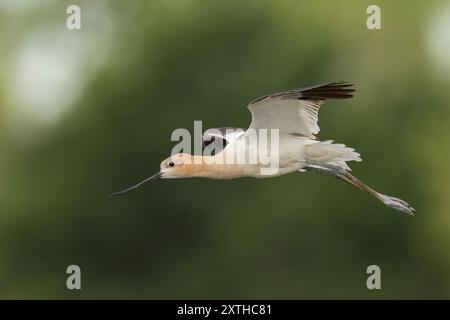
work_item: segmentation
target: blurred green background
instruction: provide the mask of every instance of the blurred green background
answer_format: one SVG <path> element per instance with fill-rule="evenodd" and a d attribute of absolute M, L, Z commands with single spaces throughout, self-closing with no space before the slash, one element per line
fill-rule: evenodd
<path fill-rule="evenodd" d="M 450 4 L 446 1 L 375 1 L 381 8 L 382 30 L 368 30 L 366 25 L 368 1 L 203 1 L 197 0 L 126 1 L 0 1 L 0 298 L 74 298 L 264 298 L 287 299 L 331 298 L 450 298 L 450 109 Z M 161 180 L 117 199 L 104 197 L 158 171 L 160 161 L 168 156 L 175 143 L 170 141 L 171 131 L 177 128 L 193 129 L 193 120 L 204 120 L 204 128 L 228 126 L 247 127 L 251 118 L 245 105 L 253 98 L 277 91 L 338 80 L 355 82 L 357 91 L 353 100 L 328 102 L 321 110 L 319 138 L 340 141 L 359 150 L 365 162 L 352 164 L 354 174 L 379 191 L 408 200 L 418 211 L 413 219 L 380 204 L 370 197 L 334 179 L 312 173 L 292 174 L 272 179 L 206 180 Z M 66 267 L 72 263 L 82 267 L 82 291 L 69 291 L 66 287 Z M 366 287 L 366 268 L 373 263 L 382 267 L 382 290 L 369 291 Z M 66 29 L 66 7 L 72 3 L 81 6 L 81 30 Z"/>

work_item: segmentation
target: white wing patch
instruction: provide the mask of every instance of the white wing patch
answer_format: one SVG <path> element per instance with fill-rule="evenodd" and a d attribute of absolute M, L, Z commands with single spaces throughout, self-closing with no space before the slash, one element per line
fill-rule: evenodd
<path fill-rule="evenodd" d="M 318 119 L 318 110 L 323 101 L 293 100 L 284 100 L 276 98 L 278 99 L 269 99 L 261 101 L 254 105 L 249 105 L 249 108 L 252 114 L 252 122 L 249 128 L 256 129 L 260 129 L 264 128 L 269 129 L 278 129 L 281 134 L 290 134 L 302 136 L 310 138 L 319 132 Z"/>
<path fill-rule="evenodd" d="M 320 106 L 323 103 L 320 101 L 310 101 L 306 100 L 301 102 L 302 106 L 304 107 L 299 110 L 300 116 L 305 122 L 309 130 L 313 134 L 317 134 L 320 130 L 320 129 L 318 125 L 318 113 Z"/>
<path fill-rule="evenodd" d="M 230 144 L 234 142 L 241 136 L 245 134 L 245 130 L 241 128 L 223 127 L 225 128 L 213 128 L 206 130 L 204 134 L 203 135 L 203 143 L 205 146 L 218 140 L 225 140 L 226 144 Z"/>

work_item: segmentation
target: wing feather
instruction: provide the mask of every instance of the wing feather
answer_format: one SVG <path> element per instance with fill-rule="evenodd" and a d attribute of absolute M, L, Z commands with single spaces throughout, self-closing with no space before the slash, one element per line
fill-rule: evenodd
<path fill-rule="evenodd" d="M 285 91 L 261 97 L 254 100 L 247 105 L 252 115 L 252 122 L 249 128 L 256 129 L 279 129 L 280 134 L 290 134 L 312 138 L 319 132 L 318 119 L 318 113 L 321 105 L 328 99 L 345 99 L 353 97 L 354 89 L 351 88 L 352 84 L 345 82 L 333 82 L 325 84 Z"/>
<path fill-rule="evenodd" d="M 212 128 L 205 131 L 202 138 L 203 146 L 207 146 L 212 143 L 217 143 L 224 147 L 226 145 L 233 142 L 240 136 L 245 133 L 245 130 L 241 128 L 227 127 L 220 128 Z"/>

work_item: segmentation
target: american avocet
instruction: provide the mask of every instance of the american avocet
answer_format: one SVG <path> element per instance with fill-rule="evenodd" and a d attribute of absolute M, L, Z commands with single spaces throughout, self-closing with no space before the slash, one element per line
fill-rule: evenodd
<path fill-rule="evenodd" d="M 223 140 L 226 145 L 221 151 L 213 155 L 192 155 L 184 153 L 178 153 L 171 156 L 161 162 L 160 171 L 154 175 L 131 187 L 111 195 L 118 195 L 137 188 L 147 182 L 159 178 L 177 178 L 200 177 L 216 179 L 232 179 L 240 177 L 272 177 L 296 171 L 312 171 L 336 177 L 367 193 L 388 206 L 413 216 L 416 210 L 403 200 L 385 195 L 377 192 L 350 174 L 347 161 L 361 161 L 359 153 L 343 144 L 335 144 L 332 140 L 318 141 L 315 136 L 319 131 L 318 123 L 318 110 L 326 99 L 345 99 L 353 97 L 352 84 L 344 82 L 334 82 L 325 84 L 298 89 L 290 90 L 261 97 L 254 100 L 247 105 L 252 115 L 252 121 L 250 127 L 246 130 L 239 128 L 220 128 L 211 133 L 206 132 L 203 139 L 208 140 L 212 137 Z M 250 134 L 258 130 L 277 130 L 277 170 L 269 174 L 262 171 L 268 165 L 260 162 L 252 163 L 224 163 L 223 159 L 230 156 L 234 159 L 237 153 L 236 146 L 243 145 L 247 151 L 246 157 L 251 150 L 261 149 L 261 144 L 254 139 L 249 138 Z M 270 149 L 267 153 L 273 158 L 275 153 Z M 272 140 L 270 148 L 276 145 Z M 269 149 L 268 143 L 265 148 Z"/>

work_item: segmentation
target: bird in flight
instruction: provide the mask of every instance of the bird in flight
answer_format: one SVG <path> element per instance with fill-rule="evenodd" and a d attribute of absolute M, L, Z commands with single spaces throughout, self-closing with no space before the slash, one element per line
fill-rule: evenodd
<path fill-rule="evenodd" d="M 256 177 L 261 178 L 272 177 L 294 172 L 311 171 L 335 177 L 372 196 L 387 206 L 412 216 L 416 210 L 406 202 L 400 199 L 382 194 L 371 188 L 351 174 L 347 161 L 361 161 L 360 155 L 354 149 L 330 140 L 320 141 L 314 136 L 319 132 L 318 119 L 319 108 L 327 99 L 345 99 L 353 97 L 352 83 L 342 82 L 332 82 L 324 84 L 281 92 L 261 97 L 250 102 L 248 106 L 252 116 L 252 122 L 247 130 L 240 128 L 220 128 L 207 130 L 203 136 L 204 145 L 220 142 L 224 147 L 213 155 L 193 155 L 185 153 L 175 153 L 160 163 L 160 171 L 152 176 L 129 188 L 109 195 L 116 196 L 137 188 L 150 181 L 160 178 L 180 178 L 199 177 L 215 179 L 232 179 L 242 177 Z M 246 157 L 251 151 L 260 152 L 264 147 L 267 154 L 272 157 L 276 156 L 277 170 L 269 174 L 263 173 L 262 168 L 267 167 L 267 163 L 258 162 L 230 163 L 224 163 L 223 159 L 235 158 L 238 151 L 238 145 L 246 150 Z M 249 137 L 259 130 L 276 130 L 278 139 L 264 146 L 256 140 Z M 276 152 L 271 149 L 274 145 L 278 146 Z"/>

